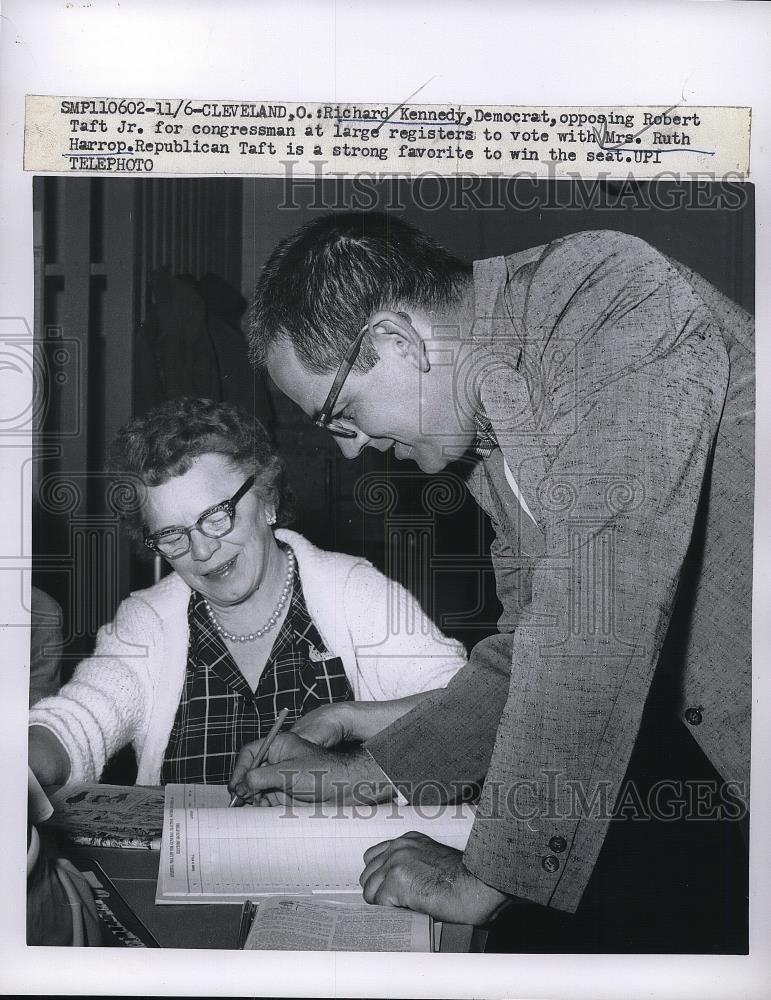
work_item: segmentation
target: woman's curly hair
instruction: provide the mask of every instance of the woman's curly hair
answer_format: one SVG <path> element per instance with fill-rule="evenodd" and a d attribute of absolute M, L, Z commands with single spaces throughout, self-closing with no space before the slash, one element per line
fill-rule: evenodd
<path fill-rule="evenodd" d="M 108 465 L 115 482 L 113 497 L 129 537 L 144 552 L 143 512 L 146 489 L 166 482 L 187 472 L 197 457 L 212 453 L 223 455 L 235 466 L 256 477 L 253 489 L 263 501 L 275 507 L 278 525 L 287 524 L 291 514 L 291 494 L 286 483 L 284 463 L 275 450 L 263 426 L 241 408 L 229 403 L 197 398 L 182 398 L 165 402 L 141 416 L 133 419 L 120 429 L 111 445 Z"/>

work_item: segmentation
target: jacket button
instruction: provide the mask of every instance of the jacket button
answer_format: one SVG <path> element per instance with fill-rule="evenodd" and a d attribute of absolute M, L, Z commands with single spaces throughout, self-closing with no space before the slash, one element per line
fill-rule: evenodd
<path fill-rule="evenodd" d="M 549 855 L 542 859 L 542 868 L 548 873 L 555 873 L 559 868 L 560 863 L 557 857 L 553 855 Z"/>
<path fill-rule="evenodd" d="M 561 836 L 554 836 L 549 841 L 548 845 L 551 850 L 556 853 L 561 853 L 565 851 L 567 847 L 567 842 L 565 838 Z"/>
<path fill-rule="evenodd" d="M 701 724 L 702 720 L 702 706 L 689 707 L 684 713 L 686 722 L 693 726 L 697 726 Z"/>

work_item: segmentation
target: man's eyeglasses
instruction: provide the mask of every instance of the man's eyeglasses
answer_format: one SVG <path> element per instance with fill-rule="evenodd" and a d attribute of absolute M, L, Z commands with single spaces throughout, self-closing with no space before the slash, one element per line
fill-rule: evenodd
<path fill-rule="evenodd" d="M 366 324 L 348 347 L 333 382 L 330 390 L 318 415 L 314 420 L 314 425 L 327 430 L 335 436 L 352 439 L 356 437 L 358 432 L 338 419 L 331 416 L 338 399 L 341 389 L 353 366 L 360 351 L 362 343 L 369 329 L 369 324 Z"/>
<path fill-rule="evenodd" d="M 144 544 L 153 551 L 171 559 L 180 557 L 188 552 L 191 546 L 191 532 L 196 529 L 207 537 L 216 538 L 226 535 L 233 529 L 237 504 L 255 483 L 255 475 L 251 475 L 232 497 L 204 511 L 193 525 L 186 527 L 173 526 L 150 534 L 145 534 Z"/>

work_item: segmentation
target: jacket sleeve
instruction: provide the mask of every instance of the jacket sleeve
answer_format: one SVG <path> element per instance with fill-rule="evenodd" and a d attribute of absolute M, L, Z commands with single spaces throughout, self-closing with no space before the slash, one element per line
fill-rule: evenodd
<path fill-rule="evenodd" d="M 382 770 L 409 802 L 427 805 L 453 801 L 462 797 L 468 787 L 480 785 L 488 769 L 493 746 L 508 692 L 513 638 L 512 634 L 497 634 L 484 639 L 475 646 L 468 661 L 443 689 L 433 691 L 415 708 L 367 742 L 365 746 Z"/>
<path fill-rule="evenodd" d="M 424 612 L 415 598 L 402 586 L 366 563 L 360 563 L 353 568 L 346 582 L 345 595 L 346 617 L 355 652 L 361 699 L 382 700 L 393 699 L 445 686 L 466 661 L 466 654 L 462 644 L 445 636 Z"/>
<path fill-rule="evenodd" d="M 539 371 L 545 402 L 540 414 L 546 470 L 532 503 L 545 537 L 545 552 L 533 566 L 531 603 L 511 639 L 512 670 L 475 824 L 463 858 L 471 873 L 504 892 L 570 911 L 575 910 L 596 861 L 636 736 L 655 664 L 668 624 L 727 384 L 727 356 L 718 331 L 686 282 L 647 243 L 618 234 L 592 233 L 552 243 L 530 275 L 523 323 L 538 360 L 552 359 L 549 371 Z M 516 476 L 516 435 L 509 441 L 498 439 Z M 557 340 L 565 350 L 548 353 Z M 536 370 L 540 363 L 532 357 L 526 360 Z"/>
<path fill-rule="evenodd" d="M 145 602 L 129 596 L 119 607 L 113 622 L 100 628 L 93 654 L 77 666 L 71 680 L 61 688 L 57 695 L 43 699 L 30 710 L 29 723 L 49 729 L 67 749 L 71 764 L 70 783 L 97 781 L 110 757 L 133 739 L 149 716 L 152 686 L 150 665 L 157 657 L 160 632 L 157 616 Z"/>

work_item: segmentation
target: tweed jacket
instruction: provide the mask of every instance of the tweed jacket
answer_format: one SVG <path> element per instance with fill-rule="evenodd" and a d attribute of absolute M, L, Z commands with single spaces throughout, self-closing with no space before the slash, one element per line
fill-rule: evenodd
<path fill-rule="evenodd" d="M 110 756 L 130 742 L 134 746 L 138 767 L 137 784 L 158 784 L 165 751 L 184 685 L 189 635 L 187 612 L 191 588 L 174 572 L 150 588 L 133 593 L 119 606 L 114 622 L 100 629 L 94 654 L 78 666 L 71 681 L 57 695 L 38 702 L 30 711 L 30 724 L 50 729 L 68 750 L 71 764 L 70 782 L 97 781 Z M 276 530 L 276 537 L 293 547 L 307 607 L 331 656 L 340 656 L 356 700 L 381 700 L 398 698 L 441 686 L 465 663 L 465 653 L 460 643 L 443 636 L 405 589 L 376 570 L 368 561 L 345 554 L 322 551 L 294 531 Z"/>
<path fill-rule="evenodd" d="M 514 255 L 474 264 L 475 320 L 470 342 L 483 406 L 499 446 L 472 470 L 467 485 L 493 521 L 496 535 L 491 551 L 502 612 L 498 634 L 477 644 L 467 665 L 447 687 L 366 744 L 378 763 L 407 798 L 430 788 L 452 798 L 459 782 L 485 781 L 463 862 L 478 878 L 503 892 L 574 912 L 598 857 L 631 753 L 657 665 L 666 673 L 668 705 L 683 721 L 742 803 L 748 796 L 750 716 L 754 373 L 753 320 L 708 283 L 638 239 L 615 232 L 586 232 Z M 511 490 L 514 479 L 532 519 Z"/>

